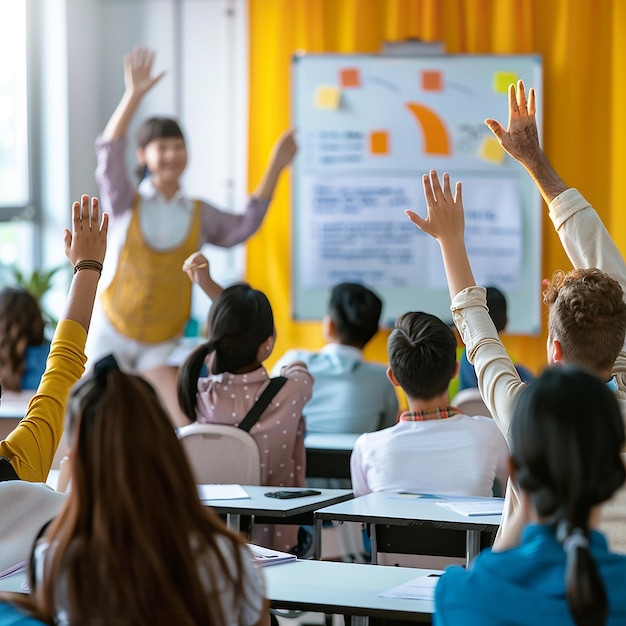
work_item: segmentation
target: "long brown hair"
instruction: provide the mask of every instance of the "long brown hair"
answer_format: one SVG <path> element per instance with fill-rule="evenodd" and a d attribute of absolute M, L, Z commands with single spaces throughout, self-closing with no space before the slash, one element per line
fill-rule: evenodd
<path fill-rule="evenodd" d="M 65 507 L 44 535 L 49 545 L 44 562 L 43 577 L 36 590 L 37 604 L 49 620 L 57 613 L 60 595 L 71 623 L 112 623 L 166 625 L 206 624 L 224 626 L 230 617 L 223 613 L 218 592 L 226 585 L 233 589 L 239 605 L 245 602 L 242 580 L 241 539 L 229 531 L 217 516 L 200 503 L 190 467 L 166 413 L 149 384 L 139 377 L 126 374 L 112 366 L 79 385 L 70 396 L 66 426 L 72 457 L 72 489 Z M 233 563 L 230 568 L 221 548 L 226 542 Z"/>
<path fill-rule="evenodd" d="M 40 308 L 35 298 L 27 290 L 20 288 L 7 287 L 0 290 L 0 379 L 5 390 L 20 391 L 25 370 L 25 356 L 26 348 L 30 345 L 40 345 L 44 338 L 44 322 Z"/>

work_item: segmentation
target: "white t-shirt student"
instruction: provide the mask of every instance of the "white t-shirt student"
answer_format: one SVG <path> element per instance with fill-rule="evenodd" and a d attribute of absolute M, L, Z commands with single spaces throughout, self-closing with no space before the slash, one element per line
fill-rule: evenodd
<path fill-rule="evenodd" d="M 409 491 L 415 493 L 428 493 L 444 495 L 491 496 L 495 478 L 504 486 L 508 477 L 508 446 L 496 425 L 491 418 L 458 414 L 442 419 L 411 420 L 409 412 L 404 412 L 397 425 L 375 432 L 363 434 L 357 439 L 351 458 L 351 474 L 354 496 L 379 491 Z"/>

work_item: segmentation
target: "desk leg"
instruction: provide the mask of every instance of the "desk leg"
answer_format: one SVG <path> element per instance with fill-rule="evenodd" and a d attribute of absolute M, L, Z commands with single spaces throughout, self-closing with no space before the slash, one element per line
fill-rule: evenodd
<path fill-rule="evenodd" d="M 240 533 L 240 514 L 234 514 L 228 513 L 226 516 L 226 523 L 228 528 L 236 533 Z"/>
<path fill-rule="evenodd" d="M 316 517 L 314 521 L 313 551 L 313 558 L 316 560 L 320 560 L 322 555 L 322 536 L 323 520 Z"/>
<path fill-rule="evenodd" d="M 371 555 L 370 553 L 371 564 L 377 565 L 377 545 L 376 532 L 376 528 L 375 524 L 370 524 L 370 545 Z"/>
<path fill-rule="evenodd" d="M 466 566 L 468 569 L 470 565 L 475 556 L 477 556 L 480 551 L 480 547 L 481 531 L 469 530 L 466 533 Z"/>

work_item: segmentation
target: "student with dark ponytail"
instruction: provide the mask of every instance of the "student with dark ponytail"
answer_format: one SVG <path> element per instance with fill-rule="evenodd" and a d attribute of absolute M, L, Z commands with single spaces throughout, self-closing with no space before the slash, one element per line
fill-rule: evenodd
<path fill-rule="evenodd" d="M 275 340 L 275 332 L 272 308 L 265 294 L 244 283 L 236 284 L 224 289 L 211 278 L 208 260 L 201 253 L 194 253 L 185 262 L 183 267 L 192 281 L 198 284 L 213 302 L 208 319 L 208 341 L 194 351 L 180 369 L 178 380 L 178 400 L 183 412 L 190 421 L 238 426 L 270 383 L 270 378 L 262 362 L 270 356 Z M 303 407 L 311 397 L 313 379 L 303 362 L 294 362 L 282 368 L 280 373 L 286 380 L 249 431 L 258 444 L 261 458 L 261 484 L 282 487 L 297 487 L 305 485 L 305 463 Z M 255 525 L 253 542 L 286 551 L 297 545 L 297 526 L 280 526 L 260 528 Z M 206 375 L 201 372 L 205 363 L 209 371 Z"/>
<path fill-rule="evenodd" d="M 600 505 L 611 498 L 626 480 L 626 470 L 619 454 L 625 442 L 624 424 L 614 394 L 599 378 L 575 366 L 555 366 L 547 369 L 538 380 L 523 391 L 514 411 L 511 429 L 511 475 L 518 485 L 521 496 L 519 513 L 507 529 L 502 544 L 508 547 L 502 552 L 483 551 L 469 571 L 457 567 L 448 569 L 437 586 L 435 624 L 439 626 L 498 624 L 532 625 L 537 624 L 591 626 L 611 626 L 626 623 L 626 556 L 610 552 L 604 535 L 594 528 L 598 521 Z M 521 528 L 521 541 L 515 546 Z"/>

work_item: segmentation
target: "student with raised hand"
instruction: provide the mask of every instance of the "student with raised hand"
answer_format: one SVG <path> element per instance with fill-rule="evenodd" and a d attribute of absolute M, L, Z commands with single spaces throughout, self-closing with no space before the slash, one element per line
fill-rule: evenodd
<path fill-rule="evenodd" d="M 85 195 L 72 206 L 72 230 L 65 230 L 64 239 L 65 253 L 74 267 L 74 273 L 64 312 L 55 331 L 45 372 L 24 417 L 19 424 L 0 444 L 0 571 L 6 571 L 25 561 L 38 531 L 42 524 L 54 517 L 64 504 L 65 496 L 50 489 L 45 483 L 63 431 L 63 417 L 69 392 L 83 373 L 86 360 L 84 348 L 105 253 L 108 222 L 108 216 L 100 213 L 98 200 Z M 30 624 L 36 622 L 22 617 L 10 605 L 0 604 L 0 623 Z"/>
<path fill-rule="evenodd" d="M 531 89 L 527 102 L 523 85 L 520 81 L 517 91 L 511 85 L 509 105 L 509 125 L 507 130 L 493 120 L 487 120 L 506 150 L 523 164 L 535 181 L 549 207 L 549 213 L 569 258 L 577 269 L 567 272 L 556 272 L 544 293 L 544 302 L 549 306 L 549 335 L 547 354 L 549 363 L 569 363 L 584 367 L 600 376 L 615 393 L 622 411 L 626 416 L 626 352 L 624 348 L 626 329 L 626 305 L 623 300 L 626 283 L 626 264 L 597 214 L 576 189 L 568 189 L 539 146 L 535 118 L 534 93 Z M 429 212 L 425 219 L 410 211 L 406 214 L 422 230 L 437 239 L 442 252 L 452 304 L 453 318 L 467 349 L 468 358 L 475 368 L 482 397 L 505 437 L 510 441 L 510 424 L 514 405 L 525 386 L 500 340 L 486 309 L 485 290 L 475 285 L 464 241 L 464 220 L 460 181 L 453 194 L 448 174 L 444 174 L 442 188 L 435 170 L 422 178 Z M 617 496 L 618 512 L 614 521 L 606 519 L 603 524 L 612 547 L 626 550 L 626 529 L 623 524 L 624 491 Z M 507 491 L 501 531 L 494 545 L 498 548 L 508 547 L 502 536 L 512 536 L 504 532 L 519 504 L 519 496 L 514 484 Z"/>
<path fill-rule="evenodd" d="M 151 117 L 142 122 L 138 130 L 136 155 L 140 166 L 139 186 L 130 180 L 126 164 L 127 132 L 139 104 L 165 73 L 153 73 L 154 52 L 147 48 L 137 47 L 124 57 L 125 92 L 96 144 L 97 164 L 96 176 L 104 208 L 111 213 L 111 244 L 102 282 L 101 291 L 86 352 L 92 362 L 113 351 L 123 369 L 140 374 L 154 385 L 176 425 L 186 422 L 176 401 L 176 368 L 167 365 L 167 360 L 183 332 L 190 315 L 191 285 L 179 272 L 184 260 L 205 243 L 228 247 L 244 242 L 260 227 L 281 173 L 292 161 L 297 150 L 293 130 L 285 132 L 277 141 L 265 173 L 242 214 L 225 213 L 203 201 L 187 198 L 181 186 L 181 177 L 187 165 L 188 154 L 183 134 L 177 120 L 166 117 Z"/>
<path fill-rule="evenodd" d="M 45 482 L 63 431 L 63 416 L 67 397 L 72 386 L 83 374 L 86 360 L 84 348 L 105 253 L 108 224 L 107 213 L 101 216 L 98 199 L 85 195 L 72 206 L 72 232 L 66 229 L 64 236 L 65 254 L 74 267 L 74 274 L 66 303 L 65 312 L 59 322 L 52 343 L 46 369 L 36 393 L 30 403 L 26 415 L 4 441 L 0 441 L 0 480 L 20 479 L 33 482 Z"/>
<path fill-rule="evenodd" d="M 232 425 L 237 428 L 269 385 L 271 380 L 262 362 L 269 357 L 274 346 L 276 332 L 271 306 L 265 294 L 244 283 L 235 284 L 224 289 L 211 277 L 209 262 L 200 252 L 188 257 L 183 267 L 190 279 L 201 287 L 213 302 L 208 316 L 208 340 L 190 355 L 180 369 L 178 381 L 178 400 L 188 421 Z M 300 487 L 305 485 L 305 461 L 303 408 L 312 395 L 313 379 L 303 362 L 295 362 L 281 368 L 283 383 L 249 431 L 259 446 L 261 466 L 261 484 L 282 487 Z M 297 525 L 263 527 L 254 525 L 253 542 L 272 548 L 287 551 L 298 545 Z M 202 374 L 203 365 L 209 371 Z"/>
<path fill-rule="evenodd" d="M 468 571 L 459 567 L 448 568 L 436 586 L 434 625 L 439 626 L 472 626 L 513 624 L 520 626 L 540 624 L 590 626 L 616 626 L 626 623 L 626 556 L 612 553 L 603 534 L 594 529 L 601 504 L 606 501 L 623 485 L 626 475 L 620 452 L 625 443 L 624 425 L 616 398 L 602 381 L 593 374 L 574 366 L 550 367 L 519 396 L 511 421 L 510 440 L 511 479 L 518 485 L 520 499 L 518 520 L 523 528 L 521 538 L 514 536 L 511 549 L 499 552 L 485 550 L 475 560 Z M 517 529 L 508 529 L 517 536 Z"/>

